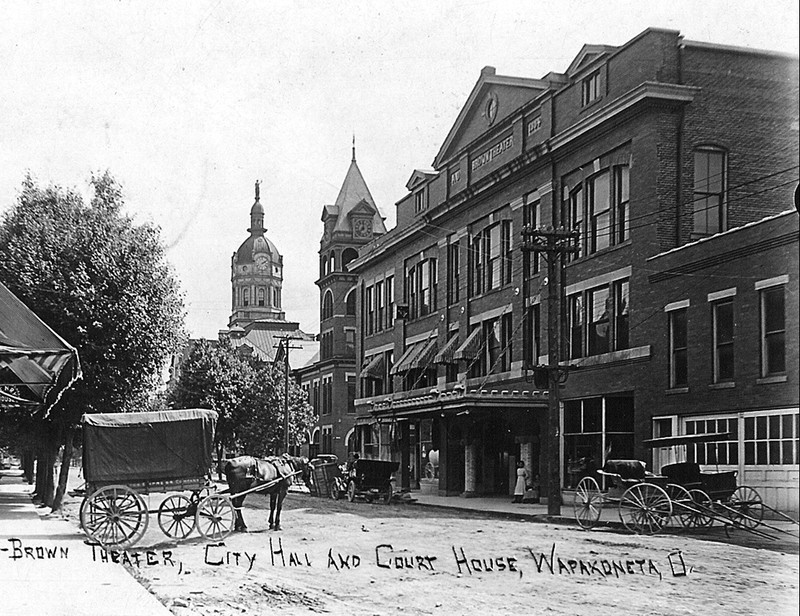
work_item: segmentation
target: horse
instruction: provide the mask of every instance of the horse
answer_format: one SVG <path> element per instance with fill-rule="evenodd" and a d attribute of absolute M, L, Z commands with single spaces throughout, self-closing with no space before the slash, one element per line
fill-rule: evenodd
<path fill-rule="evenodd" d="M 311 487 L 311 472 L 313 468 L 307 457 L 284 456 L 261 459 L 249 456 L 242 456 L 227 460 L 224 469 L 228 485 L 228 493 L 236 495 L 262 484 L 271 484 L 263 490 L 255 490 L 270 495 L 270 505 L 269 528 L 273 530 L 280 530 L 280 519 L 282 504 L 295 475 L 299 474 L 306 486 Z M 247 527 L 243 519 L 241 509 L 246 495 L 231 497 L 236 513 L 236 517 L 234 530 L 238 532 L 247 532 Z"/>

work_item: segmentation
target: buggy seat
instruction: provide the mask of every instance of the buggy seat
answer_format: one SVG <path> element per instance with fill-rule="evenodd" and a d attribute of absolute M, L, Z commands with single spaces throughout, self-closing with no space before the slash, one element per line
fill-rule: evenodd
<path fill-rule="evenodd" d="M 607 460 L 602 470 L 597 471 L 599 474 L 611 477 L 617 483 L 621 486 L 628 486 L 645 481 L 655 483 L 662 483 L 665 478 L 646 471 L 646 466 L 644 462 L 639 460 Z"/>
<path fill-rule="evenodd" d="M 692 462 L 682 462 L 664 466 L 661 470 L 662 475 L 666 476 L 670 483 L 678 484 L 688 490 L 702 487 L 701 469 L 699 464 Z"/>

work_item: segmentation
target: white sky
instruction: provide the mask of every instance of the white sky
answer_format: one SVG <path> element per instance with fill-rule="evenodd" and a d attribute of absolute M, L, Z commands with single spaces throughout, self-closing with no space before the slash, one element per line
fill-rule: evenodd
<path fill-rule="evenodd" d="M 628 2 L 524 1 L 283 2 L 177 1 L 3 2 L 0 6 L 0 212 L 14 202 L 27 169 L 41 182 L 84 189 L 91 171 L 107 169 L 122 183 L 130 213 L 160 225 L 185 296 L 191 335 L 215 338 L 230 314 L 230 256 L 246 238 L 255 179 L 261 179 L 267 232 L 285 258 L 283 310 L 307 332 L 318 332 L 317 255 L 322 205 L 334 202 L 350 161 L 351 138 L 355 132 L 359 167 L 390 228 L 394 225 L 394 203 L 405 194 L 405 184 L 414 168 L 429 167 L 484 65 L 496 66 L 498 74 L 538 78 L 550 71 L 563 72 L 584 43 L 620 45 L 650 26 L 677 29 L 688 39 L 798 53 L 798 3 L 787 0 Z"/>

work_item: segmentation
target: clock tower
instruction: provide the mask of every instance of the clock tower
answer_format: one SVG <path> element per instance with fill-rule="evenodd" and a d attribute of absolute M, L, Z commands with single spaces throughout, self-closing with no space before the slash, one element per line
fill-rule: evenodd
<path fill-rule="evenodd" d="M 355 348 L 356 344 L 357 275 L 348 272 L 348 263 L 358 256 L 359 249 L 386 232 L 384 221 L 357 165 L 354 144 L 351 162 L 335 203 L 323 206 L 322 215 L 323 228 L 319 252 L 320 258 L 319 277 L 316 282 L 320 292 L 320 349 L 318 361 L 300 371 L 302 386 L 310 392 L 310 400 L 317 413 L 317 421 L 311 435 L 311 454 L 332 453 L 344 460 L 355 450 L 354 427 L 354 405 L 356 377 L 360 368 L 356 364 Z"/>
<path fill-rule="evenodd" d="M 250 235 L 232 256 L 231 263 L 232 298 L 232 311 L 229 321 L 228 327 L 244 327 L 257 320 L 285 321 L 285 314 L 282 309 L 281 297 L 283 266 L 283 259 L 273 242 L 267 238 L 264 226 L 264 208 L 260 201 L 260 182 L 255 183 L 255 200 L 250 211 Z"/>

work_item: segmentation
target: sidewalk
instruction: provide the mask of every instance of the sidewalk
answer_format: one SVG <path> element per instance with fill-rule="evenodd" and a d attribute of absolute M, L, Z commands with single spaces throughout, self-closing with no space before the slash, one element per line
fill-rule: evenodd
<path fill-rule="evenodd" d="M 50 509 L 37 509 L 30 501 L 31 488 L 17 476 L 10 476 L 5 470 L 0 482 L 0 585 L 2 589 L 0 600 L 0 610 L 4 616 L 29 616 L 41 614 L 51 616 L 170 616 L 170 612 L 129 574 L 122 565 L 93 559 L 92 547 L 84 543 L 85 536 L 75 529 L 74 525 L 57 517 L 50 518 L 46 514 Z"/>

